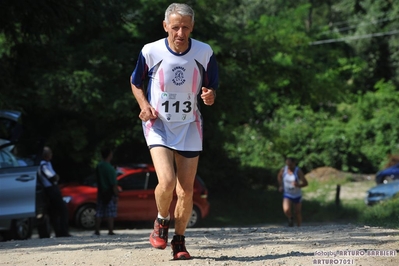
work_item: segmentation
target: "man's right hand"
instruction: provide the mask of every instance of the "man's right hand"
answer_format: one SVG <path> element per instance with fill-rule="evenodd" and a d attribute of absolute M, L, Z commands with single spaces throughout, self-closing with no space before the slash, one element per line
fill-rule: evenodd
<path fill-rule="evenodd" d="M 156 110 L 151 106 L 148 106 L 144 108 L 140 111 L 139 117 L 143 122 L 147 122 L 149 120 L 156 119 L 158 117 L 157 114 Z"/>

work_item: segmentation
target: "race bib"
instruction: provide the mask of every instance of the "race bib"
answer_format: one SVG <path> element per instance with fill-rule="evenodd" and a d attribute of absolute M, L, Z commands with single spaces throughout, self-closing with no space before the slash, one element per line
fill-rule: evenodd
<path fill-rule="evenodd" d="M 161 119 L 167 122 L 176 122 L 193 121 L 194 115 L 194 111 L 195 99 L 193 93 L 191 92 L 178 93 L 174 92 L 160 92 L 157 109 L 159 115 Z"/>
<path fill-rule="evenodd" d="M 295 190 L 295 186 L 293 185 L 293 181 L 285 181 L 284 184 L 285 189 L 286 187 L 286 191 L 290 191 L 291 192 Z"/>

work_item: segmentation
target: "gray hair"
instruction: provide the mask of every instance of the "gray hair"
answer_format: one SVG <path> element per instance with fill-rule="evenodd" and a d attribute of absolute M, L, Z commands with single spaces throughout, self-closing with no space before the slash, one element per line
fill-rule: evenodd
<path fill-rule="evenodd" d="M 169 5 L 165 12 L 165 19 L 164 19 L 167 24 L 169 24 L 169 16 L 173 14 L 178 14 L 182 16 L 191 16 L 192 20 L 192 23 L 194 23 L 194 11 L 189 5 L 181 3 L 173 3 Z"/>

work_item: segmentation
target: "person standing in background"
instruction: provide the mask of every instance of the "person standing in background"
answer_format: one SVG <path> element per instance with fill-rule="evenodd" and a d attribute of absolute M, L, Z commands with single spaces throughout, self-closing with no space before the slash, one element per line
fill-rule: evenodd
<path fill-rule="evenodd" d="M 68 211 L 60 190 L 58 186 L 58 183 L 60 179 L 59 175 L 54 171 L 51 161 L 53 156 L 52 150 L 46 146 L 43 148 L 42 159 L 37 173 L 39 182 L 44 186 L 44 190 L 46 195 L 49 200 L 49 214 L 51 223 L 53 228 L 55 232 L 56 237 L 70 237 L 68 223 Z"/>
<path fill-rule="evenodd" d="M 97 198 L 96 225 L 95 223 L 95 235 L 100 235 L 100 229 L 101 223 L 103 218 L 107 218 L 108 230 L 108 235 L 116 235 L 113 231 L 114 227 L 114 219 L 117 215 L 118 189 L 117 185 L 116 172 L 114 168 L 110 163 L 113 157 L 113 151 L 109 148 L 103 148 L 101 151 L 102 161 L 97 164 L 96 171 L 97 185 L 98 189 Z"/>
<path fill-rule="evenodd" d="M 283 210 L 285 215 L 288 219 L 288 224 L 291 228 L 294 224 L 294 217 L 292 213 L 292 207 L 294 207 L 295 221 L 296 219 L 297 226 L 301 226 L 302 220 L 301 207 L 302 209 L 302 194 L 301 187 L 307 187 L 308 183 L 302 171 L 296 164 L 296 160 L 293 158 L 286 158 L 286 165 L 279 171 L 278 175 L 279 191 L 283 193 Z"/>

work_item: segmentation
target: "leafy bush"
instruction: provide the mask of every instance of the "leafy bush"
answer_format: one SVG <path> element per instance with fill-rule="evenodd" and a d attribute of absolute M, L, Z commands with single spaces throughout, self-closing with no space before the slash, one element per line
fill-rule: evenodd
<path fill-rule="evenodd" d="M 388 227 L 399 228 L 399 196 L 397 196 L 391 200 L 385 201 L 370 207 L 365 210 L 360 216 L 359 221 L 365 224 L 375 226 L 381 226 Z"/>
<path fill-rule="evenodd" d="M 288 155 L 299 159 L 299 165 L 307 171 L 322 166 L 330 166 L 340 170 L 358 173 L 374 173 L 383 167 L 386 162 L 387 155 L 397 153 L 399 149 L 399 125 L 396 120 L 399 115 L 399 92 L 391 82 L 380 81 L 375 86 L 376 91 L 371 91 L 339 104 L 333 104 L 316 109 L 308 106 L 293 104 L 288 104 L 276 109 L 273 118 L 262 125 L 247 125 L 239 127 L 233 132 L 236 138 L 235 145 L 227 143 L 225 144 L 230 154 L 240 158 L 243 164 L 268 168 L 275 172 L 283 162 L 283 158 Z"/>

